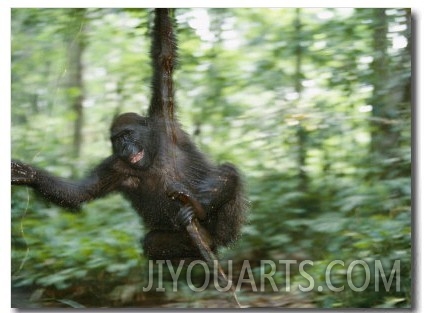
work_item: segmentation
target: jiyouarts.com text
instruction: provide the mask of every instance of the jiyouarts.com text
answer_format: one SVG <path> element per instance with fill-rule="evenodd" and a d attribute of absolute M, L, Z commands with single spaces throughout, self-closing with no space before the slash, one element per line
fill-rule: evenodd
<path fill-rule="evenodd" d="M 293 277 L 298 277 L 296 287 L 302 292 L 316 291 L 321 292 L 327 289 L 332 292 L 340 292 L 348 288 L 356 292 L 362 292 L 372 286 L 375 291 L 400 291 L 400 260 L 395 260 L 390 268 L 385 269 L 380 259 L 369 264 L 363 260 L 355 260 L 348 262 L 341 260 L 334 260 L 325 265 L 321 263 L 317 264 L 311 260 L 298 261 L 294 260 L 266 260 L 256 261 L 256 266 L 252 266 L 249 260 L 239 263 L 237 276 L 233 270 L 232 260 L 229 260 L 225 266 L 220 266 L 216 260 L 212 267 L 202 260 L 196 260 L 187 264 L 182 260 L 177 266 L 168 260 L 150 260 L 148 266 L 148 282 L 143 288 L 144 292 L 154 290 L 158 292 L 165 292 L 167 288 L 171 288 L 174 292 L 178 290 L 178 280 L 184 279 L 189 288 L 196 292 L 205 291 L 212 283 L 218 291 L 225 292 L 234 287 L 238 292 L 242 287 L 246 290 L 250 289 L 254 292 L 263 292 L 267 291 L 280 292 L 290 292 L 291 287 L 295 285 L 292 282 Z M 315 281 L 314 276 L 309 273 L 316 267 L 322 271 L 321 281 Z M 234 273 L 234 277 L 229 277 L 225 280 L 221 274 L 221 267 L 228 273 Z M 198 278 L 201 272 L 201 283 L 197 279 L 197 285 L 193 281 L 193 272 L 197 272 Z M 163 282 L 165 275 L 172 279 L 172 286 Z M 337 276 L 341 277 L 337 282 L 332 278 Z"/>

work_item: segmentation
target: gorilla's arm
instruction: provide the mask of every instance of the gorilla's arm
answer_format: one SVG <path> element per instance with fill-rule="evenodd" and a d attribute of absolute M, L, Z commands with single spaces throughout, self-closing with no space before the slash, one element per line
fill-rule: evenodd
<path fill-rule="evenodd" d="M 33 188 L 44 197 L 50 201 L 66 208 L 73 210 L 78 210 L 81 204 L 103 196 L 115 190 L 119 185 L 122 180 L 120 176 L 116 172 L 112 170 L 113 158 L 108 158 L 97 167 L 84 179 L 77 181 L 68 180 L 63 178 L 56 177 L 45 171 L 13 159 L 11 163 L 11 182 L 15 185 L 26 185 Z"/>

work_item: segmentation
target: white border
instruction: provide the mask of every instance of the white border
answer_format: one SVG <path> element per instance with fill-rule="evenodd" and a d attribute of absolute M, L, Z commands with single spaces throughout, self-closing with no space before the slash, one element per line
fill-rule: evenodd
<path fill-rule="evenodd" d="M 415 23 L 415 38 L 416 42 L 415 61 L 413 61 L 413 68 L 416 72 L 416 80 L 413 86 L 419 89 L 414 98 L 417 109 L 416 113 L 417 127 L 413 132 L 417 132 L 417 136 L 412 137 L 418 141 L 413 143 L 417 147 L 412 151 L 417 153 L 417 163 L 413 168 L 413 174 L 418 176 L 416 181 L 412 180 L 417 184 L 416 209 L 412 226 L 417 228 L 413 238 L 417 244 L 415 257 L 417 265 L 413 261 L 413 269 L 416 265 L 416 270 L 413 274 L 413 278 L 416 282 L 415 289 L 416 293 L 413 297 L 415 311 L 423 312 L 424 306 L 424 288 L 426 280 L 426 271 L 421 271 L 425 250 L 426 241 L 423 240 L 425 215 L 422 211 L 426 209 L 423 205 L 422 196 L 425 192 L 422 182 L 424 175 L 424 168 L 420 162 L 426 154 L 422 135 L 426 134 L 425 111 L 422 106 L 422 95 L 421 91 L 425 89 L 423 80 L 424 70 L 424 64 L 420 57 L 425 55 L 424 41 L 425 36 L 424 23 L 424 10 L 420 1 L 408 1 L 394 0 L 390 1 L 364 0 L 348 0 L 344 1 L 328 0 L 310 0 L 286 1 L 266 0 L 260 1 L 256 0 L 236 1 L 229 0 L 201 1 L 155 1 L 115 0 L 104 1 L 90 0 L 69 2 L 64 5 L 62 1 L 42 0 L 0 0 L 0 61 L 0 123 L 3 127 L 0 132 L 0 144 L 1 148 L 0 159 L 0 172 L 1 202 L 0 211 L 2 224 L 0 228 L 1 252 L 0 277 L 3 287 L 0 299 L 0 310 L 5 313 L 7 309 L 14 312 L 10 307 L 10 164 L 10 29 L 10 8 L 37 7 L 173 7 L 367 7 L 412 7 Z"/>
<path fill-rule="evenodd" d="M 49 0 L 3 0 L 5 7 L 49 7 L 53 8 L 60 7 L 127 7 L 131 8 L 136 7 L 215 7 L 219 8 L 234 7 L 357 7 L 361 8 L 376 7 L 413 7 L 414 1 L 391 0 L 386 1 L 362 0 L 348 0 L 344 1 L 328 0 L 324 0 L 320 1 L 316 0 L 283 1 L 271 0 L 265 0 L 261 1 L 255 0 L 247 0 L 243 1 L 237 0 L 217 0 L 213 1 L 209 0 L 205 1 L 194 0 L 176 1 L 171 0 L 151 1 L 119 0 L 100 1 L 98 0 L 84 0 L 86 1 L 77 0 L 67 3 L 60 3 Z M 414 7 L 420 8 L 420 0 Z"/>
<path fill-rule="evenodd" d="M 0 262 L 0 280 L 3 284 L 0 297 L 0 308 L 2 312 L 8 312 L 2 308 L 10 308 L 10 273 L 11 269 L 10 260 L 10 238 L 11 234 L 10 229 L 10 222 L 11 218 L 10 209 L 10 161 L 10 97 L 11 93 L 10 82 L 10 34 L 10 10 L 3 8 L 4 4 L 0 4 L 0 35 L 0 67 L 0 123 L 1 127 L 0 134 L 0 145 L 2 148 L 0 155 L 0 182 L 1 198 L 0 212 L 1 216 L 0 220 L 2 223 L 0 229 L 1 255 Z"/>

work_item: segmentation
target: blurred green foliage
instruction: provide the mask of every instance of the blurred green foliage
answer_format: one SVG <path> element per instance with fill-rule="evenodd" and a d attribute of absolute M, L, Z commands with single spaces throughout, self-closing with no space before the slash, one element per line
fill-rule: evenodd
<path fill-rule="evenodd" d="M 180 120 L 198 145 L 217 162 L 229 161 L 237 164 L 245 175 L 251 207 L 249 219 L 240 241 L 231 249 L 222 251 L 222 257 L 238 261 L 249 260 L 307 259 L 319 264 L 308 271 L 318 285 L 325 284 L 324 269 L 332 260 L 342 260 L 347 264 L 354 260 L 363 260 L 370 265 L 379 259 L 388 271 L 396 259 L 400 261 L 401 290 L 375 292 L 373 282 L 364 292 L 358 293 L 346 288 L 342 292 L 314 291 L 303 295 L 318 307 L 411 307 L 411 103 L 410 94 L 411 62 L 410 11 L 401 9 L 179 9 L 175 12 L 179 45 L 179 66 L 175 77 Z M 110 152 L 108 128 L 115 113 L 127 111 L 146 112 L 150 94 L 149 24 L 153 20 L 149 10 L 86 9 L 84 19 L 69 9 L 12 9 L 12 156 L 46 169 L 62 177 L 81 176 Z M 127 286 L 144 281 L 143 265 L 145 261 L 139 242 L 144 232 L 140 220 L 125 200 L 117 194 L 86 205 L 81 215 L 68 213 L 36 196 L 31 190 L 23 187 L 12 187 L 12 283 L 14 287 L 38 287 L 65 292 L 63 303 L 78 300 L 81 293 L 93 294 L 104 306 L 116 286 Z M 83 71 L 84 119 L 80 157 L 75 158 L 73 140 L 76 115 L 70 99 L 83 91 L 68 88 L 69 50 L 78 33 L 84 35 Z M 293 284 L 307 281 L 296 271 L 292 271 Z M 346 284 L 345 276 L 336 273 L 335 286 Z M 278 272 L 277 281 L 285 281 L 284 273 Z"/>

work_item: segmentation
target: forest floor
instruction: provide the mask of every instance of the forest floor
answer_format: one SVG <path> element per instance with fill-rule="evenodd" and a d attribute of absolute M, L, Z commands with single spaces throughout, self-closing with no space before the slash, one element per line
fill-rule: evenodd
<path fill-rule="evenodd" d="M 118 301 L 102 305 L 96 304 L 90 301 L 81 301 L 82 299 L 71 300 L 64 298 L 54 298 L 41 295 L 46 293 L 39 289 L 33 290 L 21 288 L 12 288 L 12 298 L 11 296 L 12 307 L 21 309 L 64 308 L 169 308 L 235 308 L 236 306 L 231 294 L 223 294 L 215 295 L 212 291 L 200 292 L 195 296 L 182 295 L 175 295 L 171 298 L 166 296 L 156 296 L 151 293 L 139 296 L 125 303 Z M 238 298 L 243 308 L 302 308 L 307 309 L 316 307 L 309 299 L 300 294 L 284 293 L 258 293 L 242 291 L 238 293 Z"/>

